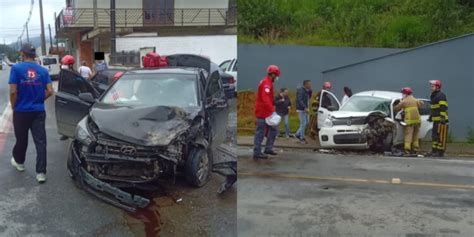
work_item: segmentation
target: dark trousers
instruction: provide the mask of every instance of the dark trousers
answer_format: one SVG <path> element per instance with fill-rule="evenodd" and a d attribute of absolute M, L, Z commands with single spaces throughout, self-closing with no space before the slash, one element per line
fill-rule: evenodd
<path fill-rule="evenodd" d="M 448 124 L 443 124 L 439 122 L 435 122 L 433 123 L 432 136 L 432 150 L 438 152 L 442 154 L 444 154 L 446 147 L 448 132 Z"/>
<path fill-rule="evenodd" d="M 274 148 L 273 147 L 278 131 L 277 127 L 268 126 L 265 121 L 265 119 L 259 118 L 257 118 L 256 130 L 254 140 L 254 152 L 253 150 L 254 155 L 258 155 L 262 153 L 261 148 L 261 144 L 265 136 L 266 131 L 264 130 L 268 129 L 267 139 L 266 142 L 265 151 L 270 151 Z"/>
<path fill-rule="evenodd" d="M 24 164 L 25 160 L 25 157 L 28 145 L 28 133 L 30 130 L 35 144 L 37 153 L 36 162 L 36 173 L 46 173 L 47 158 L 46 151 L 47 142 L 46 141 L 46 135 L 45 126 L 46 112 L 13 112 L 13 119 L 14 131 L 16 139 L 16 143 L 13 149 L 13 156 L 17 164 Z"/>

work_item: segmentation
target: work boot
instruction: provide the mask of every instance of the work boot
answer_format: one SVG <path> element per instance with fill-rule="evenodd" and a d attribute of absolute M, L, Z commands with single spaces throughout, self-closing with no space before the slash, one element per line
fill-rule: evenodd
<path fill-rule="evenodd" d="M 263 154 L 254 154 L 253 157 L 254 160 L 263 159 L 268 159 L 268 156 L 267 156 Z"/>
<path fill-rule="evenodd" d="M 264 151 L 264 154 L 276 156 L 278 154 L 272 150 L 270 150 L 266 151 L 268 150 Z"/>

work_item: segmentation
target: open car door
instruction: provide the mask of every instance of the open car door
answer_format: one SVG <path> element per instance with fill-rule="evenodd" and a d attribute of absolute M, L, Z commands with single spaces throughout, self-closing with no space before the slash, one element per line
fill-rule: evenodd
<path fill-rule="evenodd" d="M 65 69 L 61 69 L 59 76 L 59 80 L 58 91 L 55 97 L 55 105 L 56 119 L 58 131 L 59 134 L 69 137 L 73 137 L 77 123 L 85 116 L 89 113 L 89 109 L 93 103 L 93 99 L 99 98 L 99 93 L 94 88 L 88 80 L 82 77 L 79 73 Z M 89 96 L 92 100 L 87 101 L 80 98 L 80 94 L 89 93 L 93 96 Z"/>
<path fill-rule="evenodd" d="M 319 130 L 322 126 L 324 122 L 329 116 L 332 111 L 338 111 L 341 105 L 339 101 L 335 95 L 329 91 L 323 90 L 322 91 L 320 96 L 320 100 L 319 107 L 317 112 L 318 124 L 318 128 Z"/>

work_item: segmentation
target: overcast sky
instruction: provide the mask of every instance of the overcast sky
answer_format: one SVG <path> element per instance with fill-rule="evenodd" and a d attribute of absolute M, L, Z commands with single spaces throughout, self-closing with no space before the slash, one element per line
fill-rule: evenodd
<path fill-rule="evenodd" d="M 31 0 L 0 0 L 0 43 L 3 43 L 3 39 L 8 44 L 16 41 L 20 35 L 23 27 L 26 22 L 30 8 Z M 43 4 L 43 14 L 45 25 L 45 33 L 48 38 L 49 34 L 48 29 L 48 24 L 51 24 L 52 33 L 54 36 L 54 12 L 58 13 L 65 7 L 66 1 L 64 0 L 42 0 Z M 40 27 L 39 0 L 34 0 L 34 6 L 32 15 L 29 24 L 29 37 L 39 36 L 41 32 Z M 23 37 L 24 42 L 26 38 L 26 31 Z"/>

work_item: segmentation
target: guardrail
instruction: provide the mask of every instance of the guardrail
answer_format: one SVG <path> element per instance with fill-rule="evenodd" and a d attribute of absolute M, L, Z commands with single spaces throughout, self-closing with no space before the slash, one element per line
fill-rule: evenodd
<path fill-rule="evenodd" d="M 213 8 L 161 9 L 127 9 L 123 8 L 114 10 L 98 8 L 67 8 L 61 11 L 57 17 L 56 22 L 56 29 L 60 30 L 66 27 L 110 27 L 110 15 L 115 10 L 115 23 L 116 27 L 149 27 L 184 26 L 235 26 L 237 23 L 237 7 L 232 8 Z"/>

